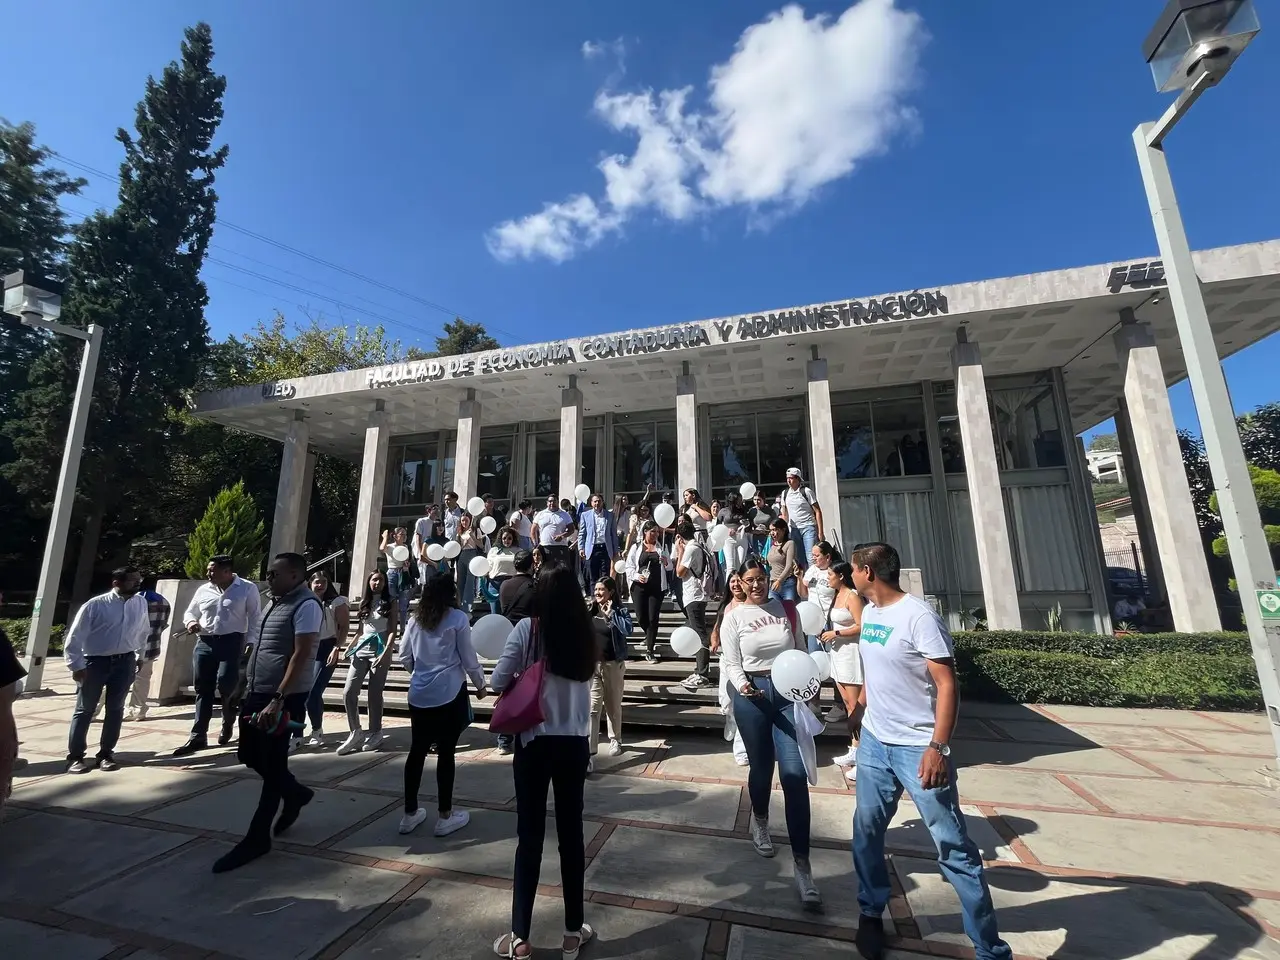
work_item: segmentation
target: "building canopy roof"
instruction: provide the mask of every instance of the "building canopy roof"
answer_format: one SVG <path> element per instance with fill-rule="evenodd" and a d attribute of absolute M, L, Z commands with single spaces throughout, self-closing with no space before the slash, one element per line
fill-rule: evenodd
<path fill-rule="evenodd" d="M 1122 390 L 1122 374 L 1111 337 L 1122 308 L 1129 307 L 1154 330 L 1168 385 L 1184 379 L 1185 369 L 1159 260 L 1148 258 L 811 305 L 514 347 L 451 358 L 341 372 L 201 394 L 194 400 L 197 417 L 281 440 L 298 410 L 309 420 L 311 446 L 344 457 L 358 456 L 370 412 L 383 401 L 392 435 L 454 428 L 460 402 L 473 390 L 486 424 L 558 419 L 562 391 L 575 376 L 587 416 L 664 409 L 675 405 L 676 383 L 685 363 L 696 380 L 699 403 L 734 403 L 806 391 L 806 362 L 814 353 L 827 360 L 832 391 L 951 378 L 950 349 L 963 325 L 969 340 L 979 344 L 987 377 L 1062 367 L 1075 432 L 1084 430 L 1113 415 Z M 1280 330 L 1280 239 L 1196 252 L 1195 259 L 1219 353 L 1224 358 Z"/>

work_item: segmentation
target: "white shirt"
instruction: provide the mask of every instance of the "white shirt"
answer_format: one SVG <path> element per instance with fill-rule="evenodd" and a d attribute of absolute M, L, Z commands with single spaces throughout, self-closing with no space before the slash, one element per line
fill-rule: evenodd
<path fill-rule="evenodd" d="M 684 510 L 684 514 L 692 523 L 696 531 L 705 532 L 708 526 L 708 521 L 696 506 L 692 505 L 688 505 Z"/>
<path fill-rule="evenodd" d="M 514 529 L 518 536 L 531 540 L 532 530 L 532 519 L 522 511 L 517 511 L 509 521 L 509 525 Z"/>
<path fill-rule="evenodd" d="M 147 602 L 141 592 L 125 599 L 113 589 L 106 593 L 90 598 L 80 608 L 67 634 L 64 646 L 64 656 L 69 669 L 73 672 L 85 669 L 87 657 L 112 656 L 128 653 L 142 655 L 150 630 Z"/>
<path fill-rule="evenodd" d="M 518 548 L 495 547 L 488 552 L 489 572 L 488 576 L 492 579 L 499 577 L 509 577 L 515 575 L 514 558 Z"/>
<path fill-rule="evenodd" d="M 721 650 L 721 667 L 727 674 L 732 685 L 740 691 L 747 682 L 746 672 L 763 672 L 771 670 L 774 659 L 785 650 L 794 649 L 807 650 L 807 642 L 801 632 L 798 620 L 793 630 L 785 608 L 780 599 L 772 599 L 761 605 L 740 603 L 726 613 L 720 628 Z"/>
<path fill-rule="evenodd" d="M 457 532 L 458 523 L 464 512 L 461 506 L 456 506 L 452 508 L 446 508 L 443 512 L 443 519 L 445 530 L 445 537 L 451 539 L 456 536 Z"/>
<path fill-rule="evenodd" d="M 460 609 L 447 610 L 435 628 L 431 630 L 422 627 L 415 618 L 409 621 L 399 645 L 398 656 L 402 665 L 411 672 L 408 696 L 409 705 L 416 708 L 440 707 L 451 703 L 464 685 L 466 676 L 470 676 L 477 690 L 485 690 L 485 677 L 472 643 L 469 620 Z"/>
<path fill-rule="evenodd" d="M 816 564 L 810 563 L 804 574 L 803 580 L 808 587 L 808 599 L 816 604 L 820 609 L 825 619 L 830 613 L 836 592 L 830 585 L 828 579 L 828 570 L 818 568 Z"/>
<path fill-rule="evenodd" d="M 434 522 L 430 517 L 424 516 L 415 521 L 412 539 L 412 557 L 420 560 L 424 547 L 430 539 Z"/>
<path fill-rule="evenodd" d="M 565 512 L 558 509 L 554 510 L 544 509 L 533 518 L 533 522 L 539 529 L 539 541 L 541 545 L 563 545 L 565 541 L 557 538 L 563 534 L 573 523 L 573 519 Z"/>
<path fill-rule="evenodd" d="M 687 543 L 680 561 L 686 572 L 682 578 L 682 600 L 685 605 L 696 602 L 705 602 L 709 599 L 702 586 L 701 577 L 694 572 L 695 557 L 699 563 L 706 563 L 709 559 L 697 543 Z"/>
<path fill-rule="evenodd" d="M 879 607 L 868 601 L 863 609 L 859 650 L 864 673 L 867 707 L 862 725 L 885 745 L 927 746 L 931 742 L 935 723 L 936 690 L 928 673 L 926 661 L 953 657 L 953 641 L 943 622 L 928 604 L 909 594 L 885 607 Z"/>
<path fill-rule="evenodd" d="M 224 590 L 206 581 L 197 590 L 184 615 L 184 623 L 199 622 L 201 636 L 217 636 L 236 633 L 244 634 L 246 643 L 253 643 L 258 633 L 260 605 L 260 594 L 256 585 L 233 574 L 233 580 Z"/>
<path fill-rule="evenodd" d="M 789 486 L 781 495 L 782 506 L 786 509 L 788 521 L 791 525 L 798 527 L 811 527 L 815 525 L 817 519 L 811 505 L 816 502 L 816 498 L 810 488 L 802 486 L 794 491 Z"/>
<path fill-rule="evenodd" d="M 340 608 L 349 606 L 349 602 L 345 596 L 338 595 L 325 605 L 322 600 L 323 610 L 323 623 L 319 638 L 320 641 L 329 640 L 338 640 L 337 634 L 336 611 Z"/>
<path fill-rule="evenodd" d="M 549 670 L 544 673 L 544 681 L 541 696 L 544 722 L 521 734 L 521 744 L 526 745 L 539 735 L 588 737 L 590 728 L 590 681 L 575 681 L 553 674 Z M 528 662 L 533 620 L 525 619 L 517 623 L 510 634 L 503 652 L 490 677 L 490 685 L 497 693 L 506 690 L 516 672 L 524 670 Z"/>

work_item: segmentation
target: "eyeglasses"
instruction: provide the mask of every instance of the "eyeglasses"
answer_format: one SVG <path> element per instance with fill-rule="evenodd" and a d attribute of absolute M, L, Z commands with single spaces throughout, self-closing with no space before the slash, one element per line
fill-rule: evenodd
<path fill-rule="evenodd" d="M 740 578 L 740 582 L 747 587 L 762 586 L 767 583 L 767 578 L 759 577 L 748 577 L 744 578 Z"/>
<path fill-rule="evenodd" d="M 266 573 L 266 579 L 269 581 L 274 579 L 277 575 L 276 571 L 272 570 L 268 570 Z"/>

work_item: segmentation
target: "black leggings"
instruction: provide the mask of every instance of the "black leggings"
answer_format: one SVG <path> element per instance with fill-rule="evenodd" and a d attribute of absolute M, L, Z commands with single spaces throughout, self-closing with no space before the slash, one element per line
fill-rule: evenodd
<path fill-rule="evenodd" d="M 660 588 L 647 583 L 633 585 L 633 600 L 639 624 L 644 633 L 646 651 L 650 654 L 654 652 L 660 620 L 660 614 L 663 597 Z"/>
<path fill-rule="evenodd" d="M 437 762 L 436 766 L 438 809 L 443 814 L 451 812 L 455 774 L 455 752 L 458 741 L 469 720 L 469 698 L 465 681 L 454 700 L 442 706 L 426 708 L 410 707 L 412 738 L 404 769 L 405 813 L 414 813 L 418 808 L 418 795 L 425 759 L 432 744 L 437 746 Z"/>

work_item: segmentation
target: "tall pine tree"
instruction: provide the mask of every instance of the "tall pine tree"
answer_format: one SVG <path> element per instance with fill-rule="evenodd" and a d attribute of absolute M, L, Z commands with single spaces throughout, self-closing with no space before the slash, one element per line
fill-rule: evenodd
<path fill-rule="evenodd" d="M 104 534 L 106 552 L 122 552 L 134 536 L 148 527 L 154 489 L 167 481 L 166 414 L 195 383 L 208 348 L 205 286 L 199 275 L 214 227 L 216 200 L 214 174 L 225 162 L 227 148 L 212 145 L 222 116 L 225 78 L 212 71 L 213 48 L 210 27 L 202 23 L 186 30 L 179 61 L 168 64 L 158 79 L 149 77 L 135 116 L 135 135 L 121 129 L 116 133 L 126 155 L 120 169 L 119 203 L 112 212 L 93 215 L 78 228 L 68 259 L 69 288 L 64 303 L 64 321 L 83 327 L 93 322 L 106 327 L 80 477 L 77 517 L 82 533 L 72 603 L 86 597 Z M 5 469 L 8 476 L 35 505 L 48 504 L 67 428 L 70 395 L 79 358 L 79 343 L 58 342 L 32 370 L 32 387 L 19 398 L 19 417 L 7 427 L 19 459 Z"/>

